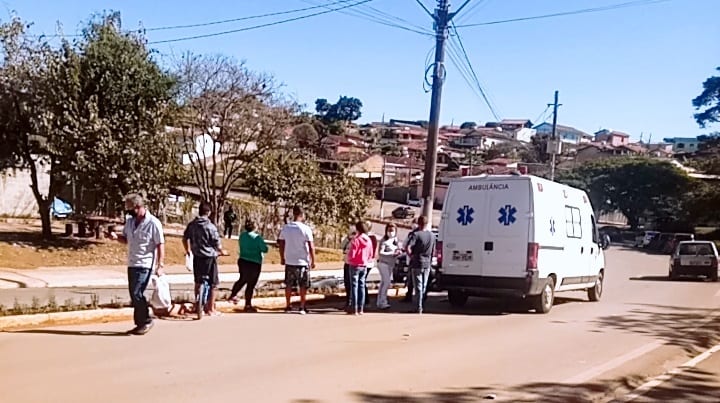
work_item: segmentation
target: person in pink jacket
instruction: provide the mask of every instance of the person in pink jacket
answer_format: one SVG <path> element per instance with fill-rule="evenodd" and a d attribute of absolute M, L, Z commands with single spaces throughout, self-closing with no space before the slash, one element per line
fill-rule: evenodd
<path fill-rule="evenodd" d="M 356 225 L 356 236 L 352 239 L 348 248 L 347 257 L 347 262 L 350 267 L 351 286 L 350 295 L 351 308 L 347 310 L 349 314 L 362 315 L 364 309 L 366 274 L 368 265 L 374 257 L 375 251 L 372 241 L 368 235 L 368 225 L 360 220 Z"/>

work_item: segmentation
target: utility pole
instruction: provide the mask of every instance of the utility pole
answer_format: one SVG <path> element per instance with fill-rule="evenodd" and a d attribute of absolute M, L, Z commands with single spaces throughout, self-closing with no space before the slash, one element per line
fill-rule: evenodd
<path fill-rule="evenodd" d="M 559 143 L 557 139 L 557 131 L 556 133 L 557 125 L 557 114 L 559 105 L 558 102 L 559 91 L 556 90 L 554 95 L 553 114 L 552 138 L 551 159 L 551 169 L 550 180 L 554 181 L 555 176 L 556 162 L 556 156 L 559 152 L 558 147 Z"/>
<path fill-rule="evenodd" d="M 422 193 L 423 205 L 421 214 L 428 218 L 429 225 L 432 226 L 432 217 L 433 213 L 438 141 L 440 110 L 443 84 L 446 72 L 444 64 L 446 41 L 448 37 L 448 25 L 454 14 L 449 13 L 449 0 L 439 0 L 433 17 L 435 22 L 436 39 L 435 58 L 433 73 L 432 91 L 430 112 Z"/>

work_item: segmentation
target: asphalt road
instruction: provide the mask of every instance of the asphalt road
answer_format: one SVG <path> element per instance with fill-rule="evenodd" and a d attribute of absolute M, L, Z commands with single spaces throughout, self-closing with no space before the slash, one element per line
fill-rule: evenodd
<path fill-rule="evenodd" d="M 361 317 L 343 315 L 330 307 L 318 307 L 307 316 L 274 312 L 228 315 L 196 321 L 159 321 L 147 336 L 125 336 L 129 322 L 40 329 L 0 334 L 0 388 L 3 402 L 138 402 L 161 401 L 184 402 L 241 400 L 259 402 L 470 402 L 493 396 L 496 401 L 530 401 L 551 402 L 608 401 L 625 395 L 636 387 L 720 343 L 720 284 L 698 281 L 665 281 L 667 258 L 618 249 L 609 250 L 604 301 L 590 304 L 582 293 L 566 293 L 547 316 L 524 312 L 514 305 L 473 299 L 464 310 L 452 311 L 441 296 L 431 297 L 427 315 L 403 314 L 407 307 L 397 302 L 389 313 L 369 313 Z M 720 360 L 718 354 L 649 390 L 635 401 L 720 401 Z"/>

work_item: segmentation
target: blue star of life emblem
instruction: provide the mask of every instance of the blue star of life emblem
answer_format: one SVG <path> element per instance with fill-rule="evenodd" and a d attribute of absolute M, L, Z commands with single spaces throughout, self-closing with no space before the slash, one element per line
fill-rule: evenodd
<path fill-rule="evenodd" d="M 457 210 L 458 215 L 457 222 L 463 226 L 470 224 L 474 221 L 473 215 L 475 210 L 471 207 L 466 205 Z"/>
<path fill-rule="evenodd" d="M 498 218 L 498 222 L 505 226 L 508 226 L 515 223 L 516 219 L 515 214 L 517 213 L 517 209 L 511 205 L 507 205 L 502 207 L 498 210 L 500 217 Z"/>

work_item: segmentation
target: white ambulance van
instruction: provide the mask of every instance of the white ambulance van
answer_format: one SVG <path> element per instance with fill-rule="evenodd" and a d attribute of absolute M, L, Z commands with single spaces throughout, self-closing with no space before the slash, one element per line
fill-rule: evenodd
<path fill-rule="evenodd" d="M 469 296 L 498 297 L 515 297 L 527 299 L 537 313 L 546 313 L 551 310 L 556 291 L 586 290 L 590 301 L 598 301 L 602 296 L 605 262 L 595 215 L 589 199 L 584 191 L 534 176 L 517 174 L 513 175 L 486 175 L 462 178 L 451 181 L 446 194 L 439 231 L 438 256 L 440 268 L 439 285 L 448 291 L 449 301 L 453 306 L 464 306 Z"/>

